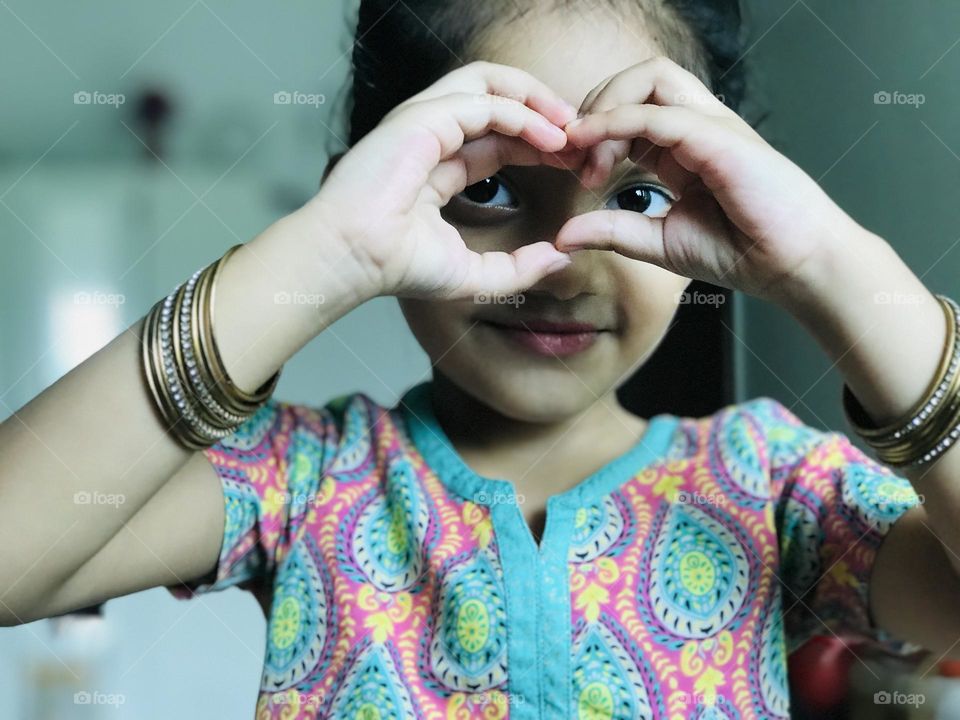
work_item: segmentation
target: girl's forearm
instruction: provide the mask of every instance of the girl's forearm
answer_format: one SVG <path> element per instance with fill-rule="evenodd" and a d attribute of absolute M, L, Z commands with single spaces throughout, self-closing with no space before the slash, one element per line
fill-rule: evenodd
<path fill-rule="evenodd" d="M 107 544 L 192 456 L 167 433 L 156 412 L 142 373 L 140 355 L 141 319 L 0 424 L 0 622 L 8 625 L 39 614 L 43 603 Z M 344 267 L 310 265 L 314 260 L 339 251 L 334 240 L 325 247 L 325 238 L 308 224 L 305 214 L 295 214 L 276 223 L 229 259 L 218 281 L 214 332 L 228 370 L 242 388 L 257 388 L 311 338 L 362 300 L 362 293 L 345 285 L 353 275 Z M 322 295 L 324 302 L 312 306 L 307 300 Z"/>
<path fill-rule="evenodd" d="M 804 326 L 835 364 L 858 399 L 876 423 L 885 424 L 903 416 L 920 399 L 936 372 L 946 340 L 946 326 L 943 312 L 933 295 L 884 240 L 857 226 L 831 238 L 829 254 L 806 271 L 803 286 L 792 289 L 780 304 Z"/>
<path fill-rule="evenodd" d="M 306 206 L 275 223 L 233 255 L 223 269 L 217 291 L 214 330 L 224 363 L 231 377 L 241 388 L 251 391 L 267 380 L 285 362 L 325 328 L 377 294 L 345 243 L 330 230 L 329 223 L 312 200 Z"/>
<path fill-rule="evenodd" d="M 905 416 L 926 393 L 942 358 L 948 334 L 943 310 L 933 295 L 885 241 L 860 227 L 837 238 L 831 258 L 824 258 L 803 289 L 797 287 L 784 307 L 808 330 L 835 363 L 854 395 L 875 423 L 883 426 Z M 909 479 L 923 500 L 930 528 L 941 541 L 954 567 L 960 570 L 960 452 L 952 447 L 933 464 L 895 471 Z"/>

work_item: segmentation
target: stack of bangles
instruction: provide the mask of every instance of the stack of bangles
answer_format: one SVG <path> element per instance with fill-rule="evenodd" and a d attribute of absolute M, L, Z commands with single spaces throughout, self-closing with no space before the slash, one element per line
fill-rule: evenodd
<path fill-rule="evenodd" d="M 960 308 L 955 301 L 942 295 L 936 295 L 946 315 L 947 329 L 947 340 L 937 373 L 920 402 L 902 419 L 880 428 L 870 421 L 867 414 L 846 385 L 843 389 L 843 406 L 848 421 L 857 434 L 874 450 L 878 459 L 888 465 L 896 467 L 920 466 L 934 461 L 951 447 L 960 437 L 960 333 Z"/>
<path fill-rule="evenodd" d="M 151 308 L 144 321 L 142 343 L 142 364 L 148 386 L 164 423 L 183 446 L 195 450 L 206 448 L 232 433 L 258 410 L 270 397 L 278 381 L 282 368 L 253 393 L 246 392 L 235 385 L 228 375 L 213 336 L 215 290 L 221 267 L 241 245 L 235 245 L 218 260 L 199 270 Z"/>

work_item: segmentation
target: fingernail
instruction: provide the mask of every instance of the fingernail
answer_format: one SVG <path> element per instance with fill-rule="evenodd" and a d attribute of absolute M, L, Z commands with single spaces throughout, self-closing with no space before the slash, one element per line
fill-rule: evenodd
<path fill-rule="evenodd" d="M 577 118 L 568 123 L 565 127 L 568 131 L 574 129 L 583 123 L 583 118 Z"/>
<path fill-rule="evenodd" d="M 566 133 L 564 129 L 550 123 L 545 123 L 545 127 L 549 128 L 549 132 L 555 136 L 558 140 L 562 138 L 565 142 L 567 139 Z"/>

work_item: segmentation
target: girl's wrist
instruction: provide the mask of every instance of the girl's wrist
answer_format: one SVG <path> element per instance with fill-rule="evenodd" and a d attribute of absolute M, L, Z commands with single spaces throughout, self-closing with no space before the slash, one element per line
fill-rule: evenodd
<path fill-rule="evenodd" d="M 318 294 L 333 290 L 341 299 L 341 304 L 352 308 L 381 295 L 387 294 L 381 276 L 367 264 L 353 241 L 342 230 L 337 218 L 337 210 L 324 201 L 321 195 L 316 195 L 302 207 L 279 221 L 276 226 L 284 235 L 293 240 L 300 257 L 300 263 L 295 269 L 302 286 L 315 289 Z"/>
<path fill-rule="evenodd" d="M 847 291 L 864 279 L 857 276 L 858 268 L 863 271 L 865 259 L 873 266 L 881 258 L 899 262 L 898 258 L 886 241 L 869 231 L 837 208 L 839 218 L 823 226 L 826 237 L 819 237 L 809 242 L 814 249 L 789 275 L 772 284 L 763 299 L 777 305 L 799 320 L 827 310 L 836 304 L 845 302 L 849 299 Z"/>
<path fill-rule="evenodd" d="M 799 283 L 786 287 L 779 304 L 809 332 L 825 352 L 863 406 L 875 421 L 882 424 L 900 416 L 916 403 L 933 375 L 943 351 L 945 328 L 942 309 L 934 296 L 904 262 L 889 242 L 851 221 L 846 232 L 835 234 L 825 251 L 813 259 Z"/>
<path fill-rule="evenodd" d="M 250 389 L 258 387 L 305 345 L 325 329 L 373 296 L 368 286 L 354 269 L 335 236 L 323 230 L 311 213 L 301 209 L 279 220 L 238 250 L 223 267 L 217 290 L 214 332 L 228 373 L 238 386 Z"/>

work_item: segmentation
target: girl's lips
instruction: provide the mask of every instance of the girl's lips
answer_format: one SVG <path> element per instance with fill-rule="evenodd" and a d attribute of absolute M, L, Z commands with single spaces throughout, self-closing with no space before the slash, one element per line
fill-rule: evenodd
<path fill-rule="evenodd" d="M 583 352 L 594 345 L 602 331 L 592 325 L 584 323 L 559 323 L 532 320 L 510 325 L 488 322 L 484 322 L 507 339 L 536 354 L 547 357 L 565 357 Z"/>

